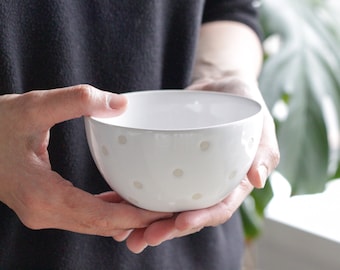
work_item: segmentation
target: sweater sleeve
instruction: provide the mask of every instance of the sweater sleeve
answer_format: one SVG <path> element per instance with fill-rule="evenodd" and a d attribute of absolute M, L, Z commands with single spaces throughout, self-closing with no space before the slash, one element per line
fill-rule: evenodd
<path fill-rule="evenodd" d="M 262 33 L 258 18 L 258 6 L 260 5 L 260 1 L 256 0 L 206 0 L 203 16 L 203 23 L 214 21 L 223 20 L 227 20 L 240 22 L 245 24 L 252 28 L 261 40 L 262 38 Z"/>

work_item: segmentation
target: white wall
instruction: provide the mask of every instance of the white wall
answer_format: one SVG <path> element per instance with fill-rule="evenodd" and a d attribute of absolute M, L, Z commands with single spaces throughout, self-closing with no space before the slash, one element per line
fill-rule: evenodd
<path fill-rule="evenodd" d="M 340 180 L 330 182 L 324 192 L 318 194 L 290 197 L 290 188 L 288 183 L 283 179 L 279 177 L 273 177 L 272 185 L 274 190 L 274 197 L 266 210 L 266 219 L 263 234 L 256 244 L 256 260 L 257 270 L 340 270 Z"/>
<path fill-rule="evenodd" d="M 269 219 L 267 219 L 265 223 L 265 229 L 263 234 L 257 243 L 256 250 L 256 258 L 257 270 L 340 270 L 340 243 L 316 235 L 296 228 L 286 224 Z"/>

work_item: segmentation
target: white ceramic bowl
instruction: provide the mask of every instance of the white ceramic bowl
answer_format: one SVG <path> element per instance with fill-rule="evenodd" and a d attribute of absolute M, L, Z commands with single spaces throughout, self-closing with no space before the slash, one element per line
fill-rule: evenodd
<path fill-rule="evenodd" d="M 112 189 L 119 193 L 124 199 L 137 206 L 148 210 L 174 212 L 204 208 L 214 205 L 226 197 L 239 183 L 244 178 L 252 163 L 258 146 L 262 128 L 262 119 L 261 106 L 256 102 L 246 98 L 216 92 L 175 90 L 163 90 L 159 91 L 144 91 L 125 94 L 128 99 L 127 110 L 120 116 L 112 118 L 85 117 L 85 121 L 88 143 L 93 157 L 98 168 Z"/>

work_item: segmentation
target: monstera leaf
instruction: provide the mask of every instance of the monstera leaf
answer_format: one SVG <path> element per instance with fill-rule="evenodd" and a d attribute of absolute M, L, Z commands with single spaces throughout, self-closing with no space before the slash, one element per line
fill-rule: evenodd
<path fill-rule="evenodd" d="M 275 118 L 281 155 L 281 160 L 277 171 L 283 175 L 290 183 L 292 188 L 292 195 L 320 192 L 324 190 L 326 182 L 339 176 L 340 153 L 334 144 L 339 138 L 337 127 L 340 117 L 340 10 L 337 5 L 331 5 L 335 1 L 319 0 L 263 0 L 260 10 L 261 23 L 264 31 L 265 44 L 274 45 L 274 50 L 265 51 L 265 59 L 263 69 L 260 78 L 260 88 L 267 103 Z M 270 199 L 271 189 L 269 187 L 261 191 L 255 191 L 245 202 L 241 207 L 241 211 L 247 236 L 252 237 L 259 234 L 263 209 Z"/>
<path fill-rule="evenodd" d="M 269 107 L 273 110 L 279 101 L 285 104 L 287 111 L 287 116 L 283 119 L 277 118 L 277 126 L 278 136 L 281 152 L 281 160 L 278 170 L 291 184 L 293 194 L 301 194 L 319 192 L 323 190 L 326 182 L 331 177 L 330 166 L 331 158 L 329 140 L 330 136 L 328 127 L 329 107 L 335 109 L 337 118 L 340 118 L 340 48 L 338 24 L 338 16 L 328 1 L 297 0 L 265 0 L 261 12 L 262 22 L 266 37 L 277 35 L 281 44 L 278 51 L 266 59 L 260 81 L 260 87 Z"/>

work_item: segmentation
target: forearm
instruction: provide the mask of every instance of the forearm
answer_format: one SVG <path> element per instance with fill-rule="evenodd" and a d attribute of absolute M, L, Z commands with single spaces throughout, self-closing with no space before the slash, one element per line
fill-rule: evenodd
<path fill-rule="evenodd" d="M 262 49 L 260 41 L 258 37 L 252 29 L 245 25 L 237 22 L 224 21 L 205 23 L 201 29 L 198 47 L 196 54 L 196 59 L 193 74 L 193 82 L 203 79 L 219 79 L 228 76 L 233 76 L 256 81 L 261 69 L 262 61 Z"/>

